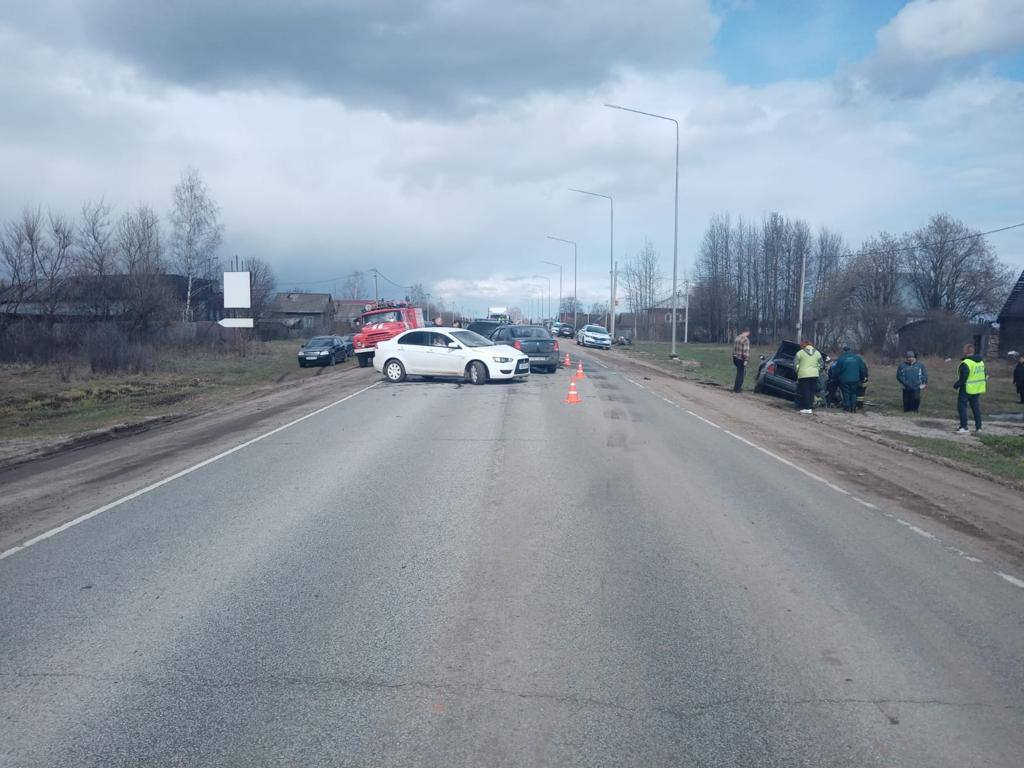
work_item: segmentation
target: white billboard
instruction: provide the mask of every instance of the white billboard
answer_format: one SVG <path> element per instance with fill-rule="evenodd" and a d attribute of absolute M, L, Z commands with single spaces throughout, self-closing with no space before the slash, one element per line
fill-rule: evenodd
<path fill-rule="evenodd" d="M 250 280 L 250 272 L 246 271 L 223 273 L 224 295 L 224 309 L 251 309 Z"/>

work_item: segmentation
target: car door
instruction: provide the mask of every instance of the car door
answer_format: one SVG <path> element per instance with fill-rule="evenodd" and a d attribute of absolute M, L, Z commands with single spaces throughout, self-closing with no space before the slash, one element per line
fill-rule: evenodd
<path fill-rule="evenodd" d="M 438 375 L 453 376 L 460 376 L 465 370 L 465 350 L 462 344 L 446 334 L 441 332 L 431 332 L 431 345 L 430 349 L 431 355 L 431 364 L 435 367 L 435 371 Z M 457 349 L 447 346 L 452 342 L 458 344 Z"/>
<path fill-rule="evenodd" d="M 399 357 L 405 367 L 407 373 L 420 375 L 433 373 L 430 367 L 431 359 L 429 349 L 430 333 L 423 331 L 413 331 L 401 336 L 396 345 L 399 353 Z"/>

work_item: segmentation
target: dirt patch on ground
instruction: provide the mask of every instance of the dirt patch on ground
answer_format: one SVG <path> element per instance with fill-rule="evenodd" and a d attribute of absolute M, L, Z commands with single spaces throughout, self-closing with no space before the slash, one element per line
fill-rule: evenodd
<path fill-rule="evenodd" d="M 195 413 L 167 416 L 146 422 L 108 429 L 67 440 L 28 439 L 6 443 L 7 464 L 0 468 L 0 484 L 5 489 L 0 502 L 0 551 L 176 472 L 375 382 L 380 376 L 372 369 L 321 369 L 324 374 L 262 388 L 238 400 Z"/>
<path fill-rule="evenodd" d="M 730 391 L 676 378 L 655 366 L 605 352 L 599 357 L 614 361 L 618 367 L 656 391 L 686 400 L 694 410 L 765 448 L 810 467 L 845 488 L 878 505 L 889 502 L 942 523 L 950 529 L 970 537 L 980 549 L 994 550 L 1024 566 L 1024 487 L 1009 480 L 996 481 L 971 467 L 958 466 L 955 462 L 921 455 L 881 433 L 896 428 L 918 432 L 933 438 L 942 430 L 929 424 L 877 415 L 853 416 L 841 413 L 817 412 L 812 416 L 797 414 L 790 409 L 774 407 L 761 396 L 746 392 L 736 395 Z M 1001 427 L 1011 434 L 1020 434 L 1020 427 Z"/>

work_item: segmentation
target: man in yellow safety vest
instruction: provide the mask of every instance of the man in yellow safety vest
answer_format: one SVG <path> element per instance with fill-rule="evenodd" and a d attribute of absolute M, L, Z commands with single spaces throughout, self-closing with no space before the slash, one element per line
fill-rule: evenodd
<path fill-rule="evenodd" d="M 980 405 L 980 396 L 986 392 L 986 384 L 987 380 L 983 356 L 975 353 L 974 344 L 968 344 L 964 346 L 963 355 L 958 370 L 958 380 L 953 386 L 958 390 L 957 407 L 960 424 L 957 434 L 968 434 L 967 408 L 969 404 L 974 420 L 976 433 L 982 430 L 982 421 Z"/>

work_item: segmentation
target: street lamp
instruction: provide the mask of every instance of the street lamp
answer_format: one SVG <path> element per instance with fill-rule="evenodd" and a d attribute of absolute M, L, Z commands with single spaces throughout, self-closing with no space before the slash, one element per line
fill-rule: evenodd
<path fill-rule="evenodd" d="M 609 273 L 610 285 L 609 320 L 609 333 L 614 340 L 615 328 L 615 302 L 614 257 L 613 245 L 614 239 L 614 204 L 613 197 L 608 195 L 569 187 L 569 191 L 606 199 L 610 202 L 610 232 L 609 249 L 610 269 Z"/>
<path fill-rule="evenodd" d="M 556 266 L 559 270 L 559 287 L 557 311 L 558 313 L 558 322 L 561 322 L 562 291 L 562 265 L 547 261 L 540 262 L 552 266 Z"/>
<path fill-rule="evenodd" d="M 551 289 L 551 282 L 550 278 L 545 276 L 539 275 L 533 275 L 532 278 L 535 279 L 542 279 L 546 280 L 548 284 L 547 307 L 547 314 L 550 319 Z"/>
<path fill-rule="evenodd" d="M 577 267 L 578 263 L 577 258 L 578 254 L 577 243 L 574 241 L 548 235 L 547 238 L 572 245 L 574 250 L 574 272 L 573 276 L 574 280 L 574 285 L 573 304 L 574 310 L 573 315 L 574 319 L 573 328 L 575 333 L 577 322 L 578 305 L 577 288 Z"/>
<path fill-rule="evenodd" d="M 671 357 L 676 359 L 676 324 L 678 303 L 677 288 L 678 254 L 678 211 L 679 145 L 679 123 L 675 118 L 612 104 L 607 104 L 603 106 L 672 122 L 675 126 L 675 188 L 674 221 L 673 266 L 672 293 L 672 312 Z"/>

